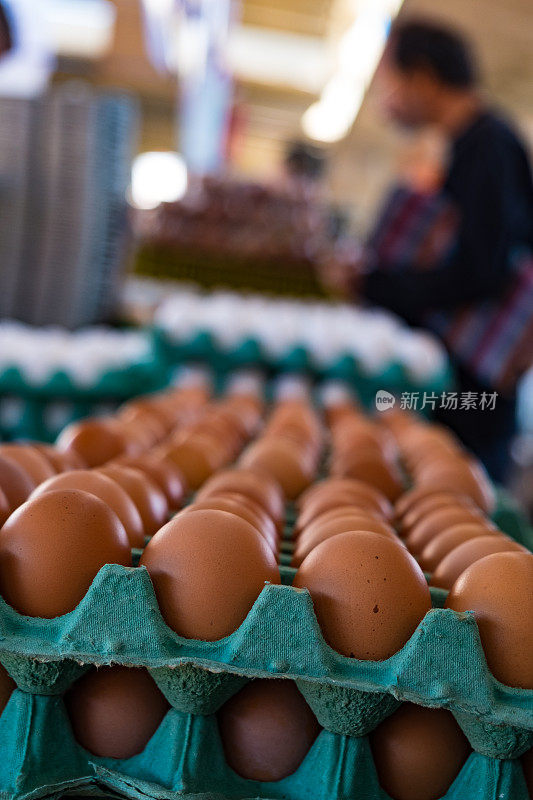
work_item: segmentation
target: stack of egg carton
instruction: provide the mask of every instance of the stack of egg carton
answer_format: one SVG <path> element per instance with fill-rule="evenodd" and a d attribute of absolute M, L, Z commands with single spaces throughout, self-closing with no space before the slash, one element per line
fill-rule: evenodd
<path fill-rule="evenodd" d="M 126 225 L 126 192 L 136 130 L 136 105 L 123 95 L 100 95 L 84 84 L 70 83 L 54 89 L 44 97 L 34 99 L 0 100 L 2 131 L 0 138 L 0 201 L 11 213 L 1 218 L 0 251 L 6 251 L 3 270 L 2 314 L 38 325 L 53 323 L 74 327 L 108 317 L 118 274 L 123 266 Z"/>
<path fill-rule="evenodd" d="M 338 655 L 324 642 L 308 591 L 292 588 L 293 569 L 281 566 L 283 585 L 266 585 L 242 625 L 231 636 L 212 642 L 183 639 L 164 623 L 147 570 L 110 565 L 103 567 L 76 611 L 54 620 L 24 619 L 0 599 L 0 659 L 19 686 L 0 720 L 0 798 L 14 800 L 59 796 L 69 792 L 107 793 L 133 798 L 207 800 L 217 798 L 266 798 L 292 800 L 389 800 L 379 785 L 366 735 L 403 701 L 452 710 L 474 750 L 447 795 L 445 800 L 528 800 L 527 790 L 517 756 L 533 744 L 533 692 L 504 686 L 489 673 L 473 615 L 441 608 L 442 598 L 435 592 L 433 606 L 402 650 L 383 662 L 362 661 Z M 274 784 L 243 780 L 226 765 L 214 713 L 251 678 L 294 679 L 324 729 L 296 773 Z M 142 754 L 123 761 L 92 756 L 75 742 L 61 695 L 93 664 L 103 665 L 111 663 L 147 667 L 172 707 Z"/>

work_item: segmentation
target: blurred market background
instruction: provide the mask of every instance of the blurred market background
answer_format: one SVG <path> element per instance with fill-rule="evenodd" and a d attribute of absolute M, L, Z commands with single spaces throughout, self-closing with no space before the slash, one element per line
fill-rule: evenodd
<path fill-rule="evenodd" d="M 415 186 L 430 186 L 443 158 L 441 142 L 431 134 L 408 137 L 382 124 L 373 77 L 395 17 L 436 11 L 432 0 L 210 0 L 5 0 L 2 4 L 14 35 L 11 49 L 0 61 L 0 427 L 3 438 L 53 438 L 70 418 L 110 408 L 129 395 L 163 386 L 180 365 L 208 364 L 217 375 L 244 368 L 262 368 L 267 374 L 305 372 L 320 381 L 347 381 L 369 403 L 378 389 L 438 393 L 453 386 L 444 348 L 426 333 L 412 331 L 389 313 L 334 304 L 317 279 L 317 265 L 333 249 L 365 240 L 384 192 L 397 175 L 406 175 Z M 488 91 L 516 123 L 533 148 L 533 11 L 529 0 L 448 0 L 439 15 L 471 36 L 479 53 Z M 533 504 L 533 375 L 531 371 L 522 381 L 511 487 L 530 508 Z"/>

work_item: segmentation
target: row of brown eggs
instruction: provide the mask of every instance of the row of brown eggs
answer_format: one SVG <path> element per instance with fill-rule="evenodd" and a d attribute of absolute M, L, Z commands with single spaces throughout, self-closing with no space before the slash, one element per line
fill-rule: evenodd
<path fill-rule="evenodd" d="M 332 408 L 329 413 L 331 442 L 330 475 L 362 480 L 378 489 L 391 502 L 396 501 L 404 489 L 404 480 L 398 462 L 398 450 L 392 436 L 383 426 L 372 420 L 354 405 L 350 407 L 345 401 L 334 413 Z"/>
<path fill-rule="evenodd" d="M 533 555 L 524 547 L 499 530 L 487 515 L 494 507 L 494 493 L 483 468 L 470 456 L 464 452 L 451 433 L 439 426 L 421 421 L 396 411 L 385 418 L 414 477 L 414 487 L 399 499 L 395 508 L 396 523 L 410 552 L 416 557 L 422 568 L 431 574 L 430 585 L 450 590 L 445 607 L 460 611 L 472 610 L 475 614 L 486 658 L 493 675 L 504 684 L 529 689 L 533 688 Z"/>
<path fill-rule="evenodd" d="M 160 444 L 177 426 L 187 424 L 198 415 L 207 402 L 206 392 L 183 388 L 168 391 L 138 399 L 122 406 L 115 416 L 91 418 L 67 426 L 60 436 L 56 446 L 33 443 L 0 444 L 0 523 L 4 523 L 8 516 L 25 501 L 36 488 L 56 475 L 72 471 L 102 466 L 113 461 L 129 468 L 140 469 L 165 493 L 170 509 L 177 508 L 181 505 L 185 489 L 184 478 L 177 465 L 171 471 L 168 460 L 152 458 L 153 448 Z M 138 539 L 140 535 L 140 521 L 130 519 L 132 535 Z"/>
<path fill-rule="evenodd" d="M 284 496 L 287 500 L 294 500 L 316 477 L 323 446 L 323 433 L 320 421 L 310 402 L 305 399 L 295 398 L 287 398 L 276 403 L 262 433 L 243 453 L 239 462 L 242 466 L 258 470 L 276 480 L 282 489 Z"/>
<path fill-rule="evenodd" d="M 245 779 L 264 782 L 276 782 L 294 774 L 309 753 L 321 730 L 319 723 L 294 683 L 286 679 L 255 679 L 248 683 L 220 708 L 216 715 L 218 731 L 226 762 L 233 772 Z M 379 783 L 392 800 L 436 800 L 448 791 L 472 751 L 469 743 L 449 711 L 425 708 L 405 703 L 370 733 L 370 745 Z M 128 759 L 143 752 L 170 709 L 168 702 L 145 669 L 114 666 L 90 670 L 72 686 L 65 696 L 65 703 L 73 734 L 78 743 L 93 756 L 117 759 Z M 7 703 L 15 685 L 0 667 L 0 714 Z M 533 788 L 533 749 L 521 757 L 524 774 L 530 793 Z"/>

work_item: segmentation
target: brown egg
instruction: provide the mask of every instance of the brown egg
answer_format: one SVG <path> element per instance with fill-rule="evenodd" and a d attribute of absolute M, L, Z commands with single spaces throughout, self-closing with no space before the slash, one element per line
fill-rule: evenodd
<path fill-rule="evenodd" d="M 290 680 L 270 679 L 256 679 L 249 683 L 222 706 L 217 715 L 219 730 L 228 766 L 241 777 L 257 781 L 278 781 L 294 773 L 307 755 L 320 731 L 318 721 L 294 683 Z"/>
<path fill-rule="evenodd" d="M 86 467 L 82 462 L 80 458 L 73 453 L 62 453 L 53 446 L 35 442 L 32 442 L 32 446 L 42 454 L 56 473 L 59 473 L 76 469 L 82 469 Z"/>
<path fill-rule="evenodd" d="M 384 518 L 388 519 L 392 518 L 392 508 L 390 504 L 387 500 L 377 489 L 362 481 L 350 478 L 344 478 L 334 477 L 316 483 L 312 486 L 299 498 L 298 507 L 302 512 L 307 511 L 308 506 L 318 498 L 318 496 L 327 495 L 334 491 L 345 492 L 354 500 L 358 501 L 367 498 L 369 507 L 374 507 Z"/>
<path fill-rule="evenodd" d="M 168 520 L 170 512 L 167 500 L 162 490 L 147 474 L 137 469 L 118 465 L 107 465 L 98 470 L 117 482 L 129 495 L 135 504 L 141 516 L 145 536 L 151 536 Z"/>
<path fill-rule="evenodd" d="M 432 575 L 430 585 L 435 586 L 449 590 L 462 573 L 472 564 L 488 555 L 499 552 L 527 552 L 526 548 L 505 536 L 500 535 L 497 531 L 489 535 L 477 537 L 467 540 L 450 551 L 439 563 Z"/>
<path fill-rule="evenodd" d="M 184 476 L 189 489 L 196 490 L 224 463 L 225 458 L 219 445 L 214 444 L 212 440 L 198 434 L 190 436 L 179 444 L 172 444 L 163 450 L 163 455 L 176 464 Z"/>
<path fill-rule="evenodd" d="M 468 741 L 450 712 L 443 709 L 430 709 L 406 703 L 377 727 L 370 736 L 371 748 L 380 785 L 392 800 L 438 800 L 445 796 L 471 752 Z"/>
<path fill-rule="evenodd" d="M 249 496 L 261 505 L 268 514 L 276 523 L 280 523 L 284 517 L 284 504 L 283 495 L 280 487 L 274 479 L 266 475 L 259 475 L 254 471 L 241 468 L 234 468 L 218 472 L 208 481 L 197 494 L 197 499 L 203 499 L 221 491 L 235 492 Z"/>
<path fill-rule="evenodd" d="M 30 500 L 11 515 L 0 533 L 0 593 L 6 602 L 22 614 L 35 617 L 53 618 L 72 611 L 84 597 L 94 578 L 102 566 L 109 563 L 131 566 L 130 545 L 123 526 L 114 512 L 94 495 L 74 490 L 49 491 Z"/>
<path fill-rule="evenodd" d="M 321 522 L 321 518 L 312 522 L 302 533 L 298 539 L 292 561 L 292 566 L 299 566 L 307 555 L 320 543 L 338 534 L 350 531 L 369 531 L 386 536 L 397 542 L 399 541 L 394 531 L 388 524 L 381 520 L 373 518 L 368 515 L 353 513 L 335 516 L 328 521 Z"/>
<path fill-rule="evenodd" d="M 0 527 L 2 526 L 9 516 L 11 512 L 10 505 L 8 501 L 7 497 L 0 487 Z"/>
<path fill-rule="evenodd" d="M 426 470 L 420 478 L 420 484 L 428 486 L 432 486 L 442 491 L 452 491 L 468 495 L 485 513 L 492 513 L 495 503 L 494 491 L 485 473 L 478 464 L 453 461 L 446 463 L 436 463 Z"/>
<path fill-rule="evenodd" d="M 466 523 L 485 523 L 486 520 L 476 508 L 471 508 L 463 506 L 459 506 L 454 508 L 446 507 L 437 509 L 424 518 L 410 531 L 405 540 L 410 551 L 416 555 L 422 552 L 428 543 L 443 531 L 457 524 Z"/>
<path fill-rule="evenodd" d="M 0 447 L 0 456 L 15 462 L 27 473 L 32 481 L 37 485 L 54 475 L 55 471 L 45 457 L 37 450 L 30 445 L 8 444 L 2 444 Z"/>
<path fill-rule="evenodd" d="M 150 574 L 162 615 L 170 628 L 186 638 L 214 641 L 229 635 L 241 625 L 266 583 L 280 583 L 279 571 L 274 554 L 267 543 L 248 522 L 224 511 L 207 510 L 180 514 L 164 526 L 147 545 L 140 562 Z"/>
<path fill-rule="evenodd" d="M 474 563 L 464 571 L 453 586 L 446 602 L 446 607 L 458 611 L 473 611 L 477 622 L 484 651 L 489 668 L 496 679 L 509 686 L 533 690 L 533 554 L 517 552 L 507 552 L 489 555 Z"/>
<path fill-rule="evenodd" d="M 263 518 L 255 513 L 253 510 L 228 497 L 218 495 L 209 497 L 203 500 L 195 501 L 180 513 L 188 513 L 192 511 L 207 510 L 218 510 L 233 514 L 246 521 L 255 528 L 259 535 L 263 536 L 275 554 L 277 551 L 278 539 L 276 530 L 272 522 L 268 517 L 266 518 L 271 524 L 271 528 L 265 528 L 263 524 Z"/>
<path fill-rule="evenodd" d="M 451 490 L 443 490 L 433 486 L 426 486 L 416 485 L 406 492 L 399 498 L 395 504 L 394 510 L 396 519 L 403 519 L 404 516 L 421 501 L 438 494 L 442 494 L 445 491 L 450 494 L 464 496 L 459 492 Z"/>
<path fill-rule="evenodd" d="M 340 516 L 345 516 L 346 514 L 357 515 L 388 525 L 385 521 L 380 513 L 373 508 L 361 506 L 356 503 L 336 506 L 323 512 L 312 520 L 299 534 L 298 538 L 305 533 L 311 525 L 330 523 L 328 522 Z"/>
<path fill-rule="evenodd" d="M 522 756 L 521 761 L 523 771 L 527 789 L 529 793 L 529 797 L 533 799 L 533 747 Z"/>
<path fill-rule="evenodd" d="M 115 513 L 124 527 L 129 540 L 131 547 L 144 547 L 144 541 L 143 524 L 138 510 L 131 498 L 127 493 L 118 483 L 107 476 L 94 470 L 77 470 L 52 477 L 39 486 L 32 496 L 32 499 L 50 491 L 73 489 L 86 492 L 95 496 L 108 505 Z"/>
<path fill-rule="evenodd" d="M 389 500 L 394 503 L 402 493 L 404 489 L 401 473 L 396 465 L 388 462 L 380 455 L 373 454 L 368 452 L 364 453 L 350 454 L 344 458 L 334 462 L 331 471 L 331 475 L 340 475 L 358 480 L 364 481 L 377 489 Z"/>
<path fill-rule="evenodd" d="M 27 499 L 37 484 L 23 468 L 15 461 L 0 455 L 0 486 L 7 499 L 10 512 L 12 512 Z"/>
<path fill-rule="evenodd" d="M 75 739 L 81 746 L 94 755 L 107 758 L 127 759 L 142 752 L 159 727 L 169 708 L 169 704 L 146 669 L 117 666 L 92 669 L 75 683 L 66 694 L 65 701 Z"/>
<path fill-rule="evenodd" d="M 122 407 L 119 412 L 120 420 L 131 425 L 136 425 L 143 430 L 148 433 L 153 444 L 155 444 L 163 440 L 170 430 L 162 419 L 155 413 L 147 409 Z"/>
<path fill-rule="evenodd" d="M 94 417 L 79 421 L 67 426 L 60 435 L 57 442 L 58 450 L 78 455 L 88 467 L 97 467 L 124 454 L 135 455 L 138 449 L 122 427 L 118 419 L 107 417 Z"/>
<path fill-rule="evenodd" d="M 275 545 L 275 549 L 277 549 L 279 538 L 277 527 L 273 520 L 259 503 L 249 496 L 241 493 L 240 492 L 223 492 L 211 494 L 205 499 L 206 502 L 217 501 L 220 499 L 230 500 L 239 504 L 242 509 L 250 512 L 265 531 L 267 536 Z M 194 503 L 205 501 L 201 500 Z"/>
<path fill-rule="evenodd" d="M 295 528 L 295 532 L 297 535 L 312 522 L 328 511 L 336 510 L 340 506 L 352 505 L 362 511 L 366 511 L 379 513 L 380 509 L 375 503 L 373 499 L 368 497 L 365 493 L 360 493 L 356 490 L 336 489 L 332 487 L 331 491 L 324 492 L 311 498 L 305 505 L 298 516 Z"/>
<path fill-rule="evenodd" d="M 296 574 L 293 584 L 295 588 L 309 588 L 317 618 L 325 639 L 334 650 L 346 656 L 367 660 L 383 660 L 397 652 L 409 639 L 431 606 L 430 593 L 424 576 L 417 563 L 402 545 L 376 533 L 354 533 L 350 532 L 337 535 L 318 545 L 305 559 Z"/>
<path fill-rule="evenodd" d="M 414 505 L 405 515 L 401 521 L 400 527 L 402 532 L 406 534 L 420 521 L 434 511 L 440 509 L 461 506 L 461 507 L 476 508 L 470 498 L 448 492 L 434 494 L 422 499 Z"/>
<path fill-rule="evenodd" d="M 182 505 L 186 491 L 185 480 L 177 465 L 167 459 L 159 459 L 147 454 L 136 457 L 122 457 L 111 463 L 139 469 L 155 482 L 164 493 L 170 510 L 178 510 Z"/>
<path fill-rule="evenodd" d="M 315 470 L 311 459 L 304 453 L 288 441 L 281 438 L 269 438 L 265 437 L 249 447 L 241 457 L 240 463 L 243 467 L 257 469 L 273 477 L 281 487 L 286 498 L 292 500 L 299 496 L 304 489 L 308 487 L 313 479 Z"/>
<path fill-rule="evenodd" d="M 495 535 L 501 533 L 490 523 L 485 524 L 480 522 L 478 523 L 460 523 L 447 528 L 435 537 L 427 544 L 418 558 L 421 567 L 428 572 L 433 572 L 441 561 L 456 547 L 463 543 L 479 537 L 483 537 L 487 535 Z"/>
<path fill-rule="evenodd" d="M 10 699 L 13 691 L 16 687 L 16 685 L 2 665 L 0 663 L 0 715 L 2 714 Z"/>

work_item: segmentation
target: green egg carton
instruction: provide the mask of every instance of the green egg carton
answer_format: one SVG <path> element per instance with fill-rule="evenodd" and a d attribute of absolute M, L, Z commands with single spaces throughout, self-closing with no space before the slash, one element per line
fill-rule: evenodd
<path fill-rule="evenodd" d="M 290 535 L 295 510 L 287 509 L 288 525 L 280 556 L 281 585 L 266 585 L 238 631 L 217 642 L 186 640 L 169 629 L 162 618 L 147 569 L 107 565 L 100 570 L 84 599 L 72 613 L 50 620 L 23 617 L 0 599 L 0 661 L 18 684 L 0 722 L 0 800 L 58 799 L 67 793 L 122 796 L 139 800 L 254 800 L 390 800 L 378 783 L 366 736 L 404 701 L 451 710 L 474 750 L 444 800 L 529 800 L 518 757 L 533 745 L 533 691 L 505 687 L 492 676 L 487 666 L 473 614 L 442 609 L 447 592 L 431 589 L 433 605 L 402 650 L 383 662 L 360 661 L 339 655 L 327 645 L 318 626 L 309 592 L 291 587 L 296 570 L 290 566 Z M 324 729 L 296 773 L 277 783 L 255 783 L 240 778 L 225 763 L 214 713 L 252 678 L 282 678 L 294 680 Z M 142 754 L 124 761 L 95 758 L 74 741 L 61 695 L 93 665 L 113 664 L 146 667 L 172 707 Z M 499 490 L 495 518 L 503 529 L 531 547 L 532 533 L 509 497 Z"/>
<path fill-rule="evenodd" d="M 14 367 L 4 371 L 0 376 L 0 436 L 4 439 L 33 439 L 45 441 L 54 441 L 61 429 L 71 422 L 91 414 L 110 413 L 126 400 L 143 393 L 160 390 L 166 387 L 169 381 L 169 371 L 166 363 L 154 356 L 154 360 L 132 365 L 125 368 L 106 372 L 92 385 L 78 385 L 63 371 L 55 372 L 45 383 L 35 384 L 29 382 L 24 374 Z"/>
<path fill-rule="evenodd" d="M 201 716 L 170 710 L 142 753 L 124 761 L 93 756 L 75 742 L 62 698 L 57 696 L 35 696 L 15 690 L 0 720 L 0 800 L 36 800 L 40 798 L 58 800 L 66 794 L 123 797 L 133 800 L 258 800 L 390 800 L 389 796 L 380 788 L 367 737 L 351 738 L 323 730 L 295 773 L 277 782 L 257 782 L 243 779 L 227 766 L 215 716 Z M 491 759 L 474 752 L 467 761 L 443 800 L 529 800 L 520 762 Z"/>
<path fill-rule="evenodd" d="M 409 375 L 404 366 L 398 362 L 392 362 L 375 374 L 366 373 L 351 353 L 343 355 L 329 365 L 318 366 L 305 345 L 298 345 L 276 358 L 269 356 L 256 339 L 247 339 L 228 350 L 222 348 L 208 331 L 200 330 L 182 341 L 175 341 L 162 330 L 155 328 L 153 332 L 154 345 L 161 358 L 174 365 L 192 361 L 206 363 L 216 371 L 224 371 L 247 366 L 261 368 L 272 374 L 291 372 L 308 375 L 319 380 L 343 380 L 356 390 L 364 405 L 372 408 L 376 392 L 380 389 L 386 389 L 400 397 L 403 392 L 432 392 L 439 393 L 450 389 L 453 384 L 453 375 L 449 365 L 442 371 L 431 376 L 424 381 L 418 381 Z"/>
<path fill-rule="evenodd" d="M 492 677 L 487 667 L 473 614 L 437 608 L 428 612 L 402 650 L 383 662 L 360 661 L 339 655 L 325 643 L 317 622 L 309 592 L 286 585 L 266 585 L 239 630 L 217 642 L 186 640 L 170 630 L 161 617 L 147 569 L 107 565 L 102 568 L 76 611 L 52 620 L 29 619 L 18 614 L 4 602 L 0 601 L 0 660 L 22 690 L 32 694 L 60 694 L 92 664 L 101 665 L 114 663 L 147 667 L 173 707 L 184 713 L 213 714 L 247 679 L 257 677 L 282 677 L 294 679 L 322 725 L 338 735 L 364 736 L 404 700 L 452 710 L 476 751 L 491 757 L 514 757 L 533 743 L 533 691 L 505 687 Z"/>

